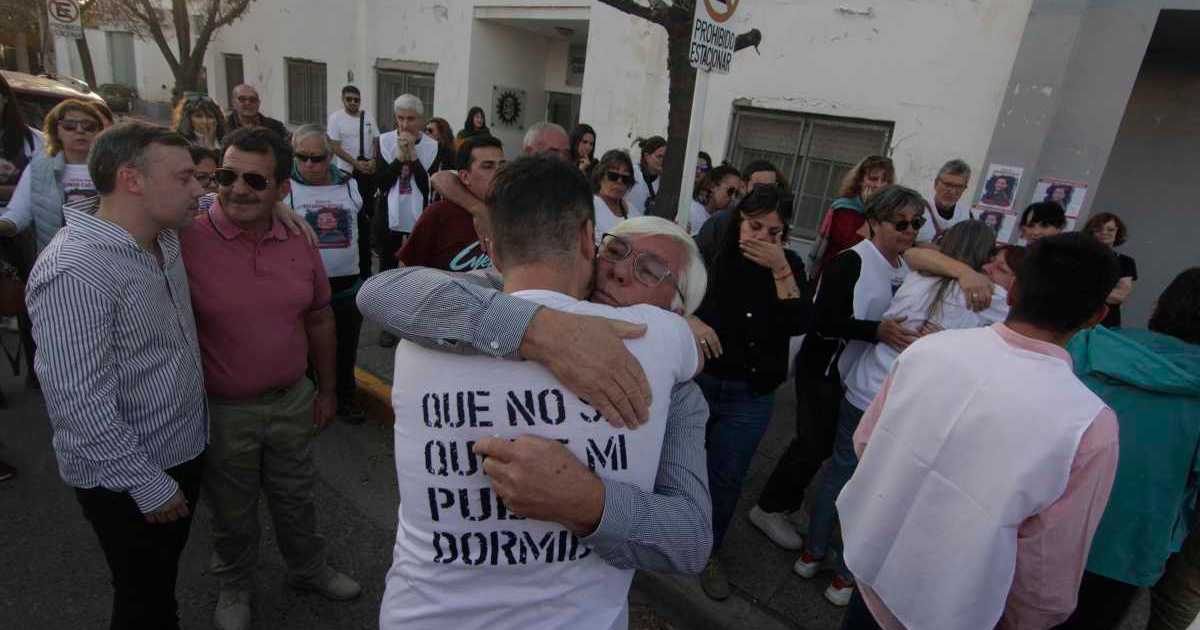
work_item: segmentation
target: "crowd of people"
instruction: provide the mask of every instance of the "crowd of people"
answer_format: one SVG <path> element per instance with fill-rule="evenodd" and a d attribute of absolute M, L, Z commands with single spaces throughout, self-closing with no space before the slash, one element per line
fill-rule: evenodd
<path fill-rule="evenodd" d="M 1114 251 L 1129 235 L 1119 215 L 1096 211 L 1080 232 L 1069 232 L 1060 200 L 1032 202 L 1019 217 L 1021 245 L 1005 244 L 964 198 L 973 172 L 964 160 L 949 159 L 930 182 L 900 185 L 891 158 L 871 154 L 848 170 L 807 261 L 789 247 L 793 188 L 775 165 L 697 162 L 692 206 L 679 224 L 658 203 L 668 139 L 639 138 L 637 160 L 623 147 L 603 151 L 594 127 L 532 123 L 512 161 L 476 106 L 457 133 L 411 93 L 393 101 L 394 129 L 381 134 L 350 85 L 326 124 L 289 128 L 267 115 L 253 86 L 237 86 L 229 114 L 203 94 L 180 99 L 170 128 L 113 118 L 89 104 L 68 99 L 51 110 L 40 133 L 24 126 L 10 90 L 1 83 L 0 243 L 26 293 L 19 324 L 30 386 L 43 390 L 61 477 L 72 488 L 113 572 L 112 628 L 179 627 L 175 590 L 179 561 L 200 498 L 211 510 L 217 628 L 250 628 L 260 533 L 257 503 L 265 495 L 290 584 L 338 601 L 357 598 L 362 588 L 327 555 L 313 499 L 313 439 L 333 420 L 362 423 L 353 370 L 364 316 L 382 327 L 381 346 L 396 347 L 392 396 L 399 518 L 379 627 L 624 628 L 635 569 L 695 574 L 713 600 L 731 596 L 724 563 L 760 561 L 721 552 L 754 456 L 774 414 L 776 390 L 792 378 L 797 400 L 796 432 L 747 517 L 773 543 L 797 554 L 792 569 L 802 579 L 830 573 L 826 599 L 846 609 L 842 628 L 1116 628 L 1140 587 L 1152 587 L 1151 628 L 1184 628 L 1200 613 L 1200 536 L 1192 536 L 1200 426 L 1200 267 L 1184 271 L 1161 293 L 1146 329 L 1123 327 L 1120 309 L 1138 281 L 1134 259 Z M 0 479 L 14 479 L 17 469 L 0 461 Z"/>

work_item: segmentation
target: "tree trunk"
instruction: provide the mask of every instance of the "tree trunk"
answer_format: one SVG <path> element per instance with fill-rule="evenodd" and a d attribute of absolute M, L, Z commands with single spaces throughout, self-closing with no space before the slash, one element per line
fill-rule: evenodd
<path fill-rule="evenodd" d="M 85 36 L 75 40 L 75 42 L 80 59 L 81 65 L 85 80 L 92 90 L 96 90 L 98 86 L 95 73 L 94 65 L 90 51 L 90 47 L 88 43 Z"/>
<path fill-rule="evenodd" d="M 687 174 L 682 172 L 686 156 L 688 132 L 697 71 L 691 67 L 689 60 L 690 34 L 690 20 L 675 19 L 666 24 L 668 36 L 668 57 L 667 61 L 669 82 L 668 100 L 669 104 L 667 136 L 668 140 L 663 172 L 653 214 L 674 221 L 678 208 L 681 186 Z"/>

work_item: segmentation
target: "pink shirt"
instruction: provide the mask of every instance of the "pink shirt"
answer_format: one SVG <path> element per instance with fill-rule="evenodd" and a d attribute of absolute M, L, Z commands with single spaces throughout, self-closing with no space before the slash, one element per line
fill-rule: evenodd
<path fill-rule="evenodd" d="M 218 201 L 191 226 L 181 231 L 182 253 L 187 270 L 208 395 L 233 400 L 247 399 L 294 384 L 304 376 L 308 363 L 307 315 L 330 304 L 330 287 L 318 250 L 301 237 L 291 237 L 278 221 L 273 220 L 270 230 L 258 237 L 237 227 L 225 216 Z"/>
<path fill-rule="evenodd" d="M 1002 617 L 996 626 L 1003 630 L 1046 629 L 1063 622 L 1075 608 L 1079 586 L 1093 537 L 1108 500 L 1118 460 L 1118 423 L 1113 411 L 1105 406 L 1081 437 L 1068 478 L 1067 488 L 1059 499 L 1042 512 L 1026 519 L 1018 529 L 1017 556 L 1013 581 Z M 865 412 L 854 435 L 855 452 L 861 457 L 881 415 L 892 381 L 890 375 L 877 396 Z M 1070 355 L 1059 346 L 1020 335 L 1002 324 L 995 324 L 993 328 L 1005 342 L 1015 347 L 1052 356 L 1071 364 Z M 904 626 L 896 619 L 870 587 L 860 584 L 861 595 L 879 625 L 886 630 L 903 630 Z"/>

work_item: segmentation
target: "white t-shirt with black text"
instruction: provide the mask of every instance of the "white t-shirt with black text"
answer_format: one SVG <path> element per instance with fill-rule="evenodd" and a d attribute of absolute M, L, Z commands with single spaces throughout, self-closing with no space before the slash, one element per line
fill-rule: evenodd
<path fill-rule="evenodd" d="M 64 205 L 70 204 L 94 197 L 97 193 L 86 164 L 65 164 L 62 179 L 62 184 Z"/>
<path fill-rule="evenodd" d="M 404 341 L 396 348 L 395 373 L 406 375 L 393 381 L 392 400 L 395 413 L 395 457 L 401 502 L 396 540 L 380 613 L 380 630 L 559 630 L 607 630 L 626 627 L 628 594 L 634 572 L 609 565 L 562 525 L 515 516 L 498 499 L 471 448 L 481 438 L 532 435 L 561 441 L 577 459 L 602 477 L 652 491 L 657 474 L 673 385 L 693 378 L 699 359 L 694 338 L 682 317 L 649 305 L 616 308 L 587 302 L 545 289 L 513 293 L 552 309 L 647 324 L 645 336 L 624 341 L 646 372 L 653 394 L 649 422 L 634 431 L 614 428 L 591 407 L 566 389 L 541 364 L 438 352 Z"/>

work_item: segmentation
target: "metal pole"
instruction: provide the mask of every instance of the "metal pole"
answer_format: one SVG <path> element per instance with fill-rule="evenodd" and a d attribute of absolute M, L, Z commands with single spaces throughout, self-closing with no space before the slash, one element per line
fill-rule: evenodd
<path fill-rule="evenodd" d="M 710 71 L 702 69 L 697 69 L 689 126 L 681 187 L 679 198 L 679 203 L 675 220 L 678 224 L 686 228 L 690 218 L 691 206 L 693 199 L 696 165 L 700 149 L 701 137 L 707 99 Z"/>

